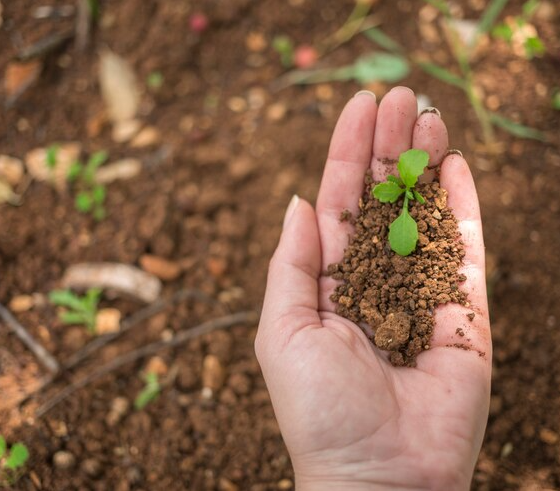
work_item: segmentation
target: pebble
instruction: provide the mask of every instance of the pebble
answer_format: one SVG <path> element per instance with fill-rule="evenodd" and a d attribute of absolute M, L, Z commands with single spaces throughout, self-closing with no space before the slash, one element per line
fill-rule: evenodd
<path fill-rule="evenodd" d="M 109 334 L 111 333 L 118 332 L 120 329 L 121 312 L 117 309 L 113 308 L 105 308 L 99 310 L 96 317 L 95 328 L 95 333 L 99 335 Z"/>
<path fill-rule="evenodd" d="M 103 166 L 98 169 L 95 176 L 96 181 L 101 184 L 108 184 L 118 180 L 128 180 L 140 174 L 142 170 L 142 164 L 140 160 L 132 158 L 125 158 Z"/>
<path fill-rule="evenodd" d="M 279 102 L 271 105 L 267 108 L 266 116 L 269 121 L 278 121 L 283 120 L 287 113 L 287 106 L 283 103 Z"/>
<path fill-rule="evenodd" d="M 143 148 L 157 145 L 161 139 L 161 135 L 158 129 L 152 126 L 148 126 L 139 132 L 132 140 L 130 144 L 131 148 Z"/>
<path fill-rule="evenodd" d="M 145 254 L 140 257 L 139 262 L 143 270 L 154 275 L 159 278 L 166 281 L 171 281 L 177 279 L 180 275 L 182 270 L 180 264 L 162 257 L 149 254 Z"/>
<path fill-rule="evenodd" d="M 83 472 L 90 477 L 95 478 L 100 475 L 102 470 L 102 466 L 100 462 L 96 459 L 92 458 L 88 458 L 82 462 L 80 467 Z"/>
<path fill-rule="evenodd" d="M 541 441 L 549 445 L 553 445 L 557 444 L 560 438 L 558 434 L 550 429 L 544 428 L 539 431 L 539 437 Z"/>
<path fill-rule="evenodd" d="M 227 263 L 225 259 L 218 257 L 209 257 L 206 263 L 207 268 L 209 272 L 213 277 L 218 278 L 223 276 L 227 269 Z"/>
<path fill-rule="evenodd" d="M 145 367 L 144 371 L 147 373 L 154 373 L 159 376 L 163 376 L 167 374 L 168 370 L 168 367 L 164 360 L 159 356 L 154 356 L 149 359 Z"/>
<path fill-rule="evenodd" d="M 130 407 L 130 401 L 125 397 L 120 396 L 113 399 L 110 410 L 105 419 L 108 426 L 112 427 L 119 423 L 122 419 L 128 412 Z"/>
<path fill-rule="evenodd" d="M 202 376 L 202 382 L 203 388 L 208 388 L 215 392 L 220 389 L 223 385 L 225 377 L 225 370 L 218 357 L 214 355 L 206 355 L 203 361 Z"/>
<path fill-rule="evenodd" d="M 248 106 L 247 102 L 244 98 L 237 96 L 233 97 L 231 97 L 227 102 L 227 106 L 232 112 L 239 113 L 246 111 Z"/>
<path fill-rule="evenodd" d="M 9 307 L 12 312 L 18 313 L 27 311 L 31 309 L 34 305 L 34 298 L 29 295 L 19 295 L 12 298 L 9 303 Z"/>
<path fill-rule="evenodd" d="M 246 156 L 241 156 L 236 158 L 231 161 L 228 167 L 230 176 L 236 181 L 240 182 L 246 179 L 252 175 L 256 171 L 257 167 L 256 163 L 250 158 Z"/>
<path fill-rule="evenodd" d="M 57 451 L 53 457 L 53 462 L 56 468 L 64 470 L 70 469 L 75 466 L 76 460 L 75 456 L 71 453 L 67 451 Z"/>
<path fill-rule="evenodd" d="M 258 32 L 250 32 L 247 36 L 245 40 L 246 47 L 253 52 L 262 52 L 267 48 L 268 44 L 266 39 L 262 33 Z"/>
<path fill-rule="evenodd" d="M 6 155 L 0 155 L 0 178 L 4 179 L 12 186 L 17 185 L 21 180 L 23 176 L 24 172 L 23 162 L 19 159 Z"/>
<path fill-rule="evenodd" d="M 112 132 L 112 140 L 117 143 L 124 143 L 130 140 L 140 131 L 142 124 L 138 119 L 134 119 L 130 120 L 126 120 L 117 122 L 113 127 Z"/>
<path fill-rule="evenodd" d="M 293 482 L 289 479 L 281 479 L 277 484 L 277 488 L 280 490 L 289 490 L 293 488 Z"/>

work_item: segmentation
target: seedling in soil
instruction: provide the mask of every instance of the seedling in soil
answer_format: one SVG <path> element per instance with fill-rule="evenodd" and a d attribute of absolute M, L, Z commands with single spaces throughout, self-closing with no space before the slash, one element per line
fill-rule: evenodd
<path fill-rule="evenodd" d="M 152 71 L 148 76 L 146 80 L 147 86 L 151 89 L 156 90 L 161 88 L 163 84 L 164 80 L 163 74 L 161 72 L 157 71 Z"/>
<path fill-rule="evenodd" d="M 59 150 L 59 146 L 56 144 L 54 144 L 47 148 L 46 153 L 46 163 L 48 168 L 52 170 L 56 167 L 58 150 Z"/>
<path fill-rule="evenodd" d="M 556 110 L 560 110 L 560 88 L 555 88 L 555 89 L 552 96 L 551 104 L 552 108 Z"/>
<path fill-rule="evenodd" d="M 415 250 L 418 240 L 418 228 L 416 222 L 409 214 L 408 205 L 410 200 L 417 200 L 420 204 L 425 204 L 425 199 L 415 188 L 418 179 L 423 173 L 429 161 L 429 156 L 425 151 L 413 149 L 401 154 L 397 166 L 400 177 L 389 175 L 386 182 L 376 185 L 372 191 L 374 197 L 384 203 L 394 203 L 404 194 L 403 208 L 401 214 L 389 225 L 389 242 L 392 250 L 402 256 L 407 256 Z"/>
<path fill-rule="evenodd" d="M 4 437 L 0 434 L 0 485 L 9 485 L 13 484 L 21 477 L 25 464 L 30 456 L 27 448 L 24 444 L 19 442 L 12 445 L 9 451 Z"/>
<path fill-rule="evenodd" d="M 293 65 L 294 55 L 294 46 L 292 40 L 287 36 L 283 35 L 275 36 L 272 42 L 272 48 L 280 55 L 280 59 L 283 66 L 288 68 Z"/>
<path fill-rule="evenodd" d="M 104 206 L 106 196 L 106 190 L 105 186 L 98 184 L 95 179 L 96 170 L 107 160 L 107 153 L 103 151 L 93 153 L 85 165 L 78 160 L 70 168 L 67 177 L 69 181 L 77 184 L 79 191 L 75 199 L 75 206 L 77 210 L 83 213 L 91 213 L 95 220 L 99 221 L 106 217 L 106 212 Z"/>
<path fill-rule="evenodd" d="M 97 309 L 102 290 L 97 288 L 90 288 L 82 298 L 69 290 L 55 290 L 49 293 L 49 298 L 50 302 L 58 306 L 64 307 L 68 310 L 60 311 L 59 318 L 64 324 L 75 325 L 82 325 L 86 327 L 89 333 L 94 334 L 95 332 L 96 320 L 98 309 Z"/>
<path fill-rule="evenodd" d="M 135 399 L 134 405 L 137 410 L 141 410 L 147 405 L 158 397 L 160 393 L 161 389 L 160 384 L 158 380 L 158 375 L 154 372 L 148 372 L 144 377 L 145 385 Z"/>

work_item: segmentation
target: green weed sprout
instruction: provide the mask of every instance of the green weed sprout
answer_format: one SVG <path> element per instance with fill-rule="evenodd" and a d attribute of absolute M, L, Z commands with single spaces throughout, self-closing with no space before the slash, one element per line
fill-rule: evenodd
<path fill-rule="evenodd" d="M 389 175 L 386 182 L 377 184 L 372 191 L 372 195 L 383 203 L 395 203 L 404 194 L 404 199 L 402 213 L 389 225 L 389 242 L 392 250 L 402 256 L 407 256 L 415 250 L 418 239 L 418 228 L 416 222 L 409 214 L 408 205 L 410 200 L 417 200 L 420 204 L 425 204 L 425 199 L 415 188 L 418 179 L 423 173 L 429 162 L 429 156 L 425 151 L 413 149 L 400 155 L 397 167 L 401 178 Z"/>
<path fill-rule="evenodd" d="M 0 484 L 6 484 L 10 485 L 15 483 L 21 476 L 24 467 L 29 457 L 29 453 L 27 448 L 24 444 L 20 442 L 13 444 L 9 450 L 9 452 L 5 438 L 0 434 Z"/>
<path fill-rule="evenodd" d="M 283 66 L 288 68 L 292 66 L 294 61 L 294 46 L 292 40 L 288 36 L 284 35 L 277 35 L 272 41 L 272 48 L 280 55 L 280 59 Z"/>
<path fill-rule="evenodd" d="M 154 372 L 149 372 L 144 376 L 145 386 L 139 393 L 135 399 L 134 405 L 137 410 L 141 410 L 147 405 L 158 397 L 160 393 L 161 389 L 157 374 Z"/>
<path fill-rule="evenodd" d="M 95 175 L 98 168 L 107 160 L 108 156 L 106 152 L 102 151 L 98 151 L 91 155 L 86 164 L 77 161 L 73 163 L 68 172 L 67 177 L 68 181 L 77 184 L 80 190 L 76 196 L 75 201 L 75 206 L 77 210 L 83 213 L 91 213 L 95 220 L 99 221 L 106 217 L 106 212 L 104 206 L 106 196 L 106 190 L 105 186 L 98 184 L 95 179 Z"/>
<path fill-rule="evenodd" d="M 57 158 L 59 147 L 57 144 L 52 144 L 54 145 L 49 146 L 46 151 L 46 163 L 48 168 L 52 170 L 56 167 L 57 162 Z"/>
<path fill-rule="evenodd" d="M 102 290 L 97 288 L 90 288 L 83 297 L 80 297 L 69 290 L 54 290 L 49 293 L 49 299 L 51 303 L 58 306 L 65 307 L 67 310 L 62 311 L 59 315 L 59 319 L 65 324 L 72 325 L 84 325 L 91 334 L 95 333 L 96 318 L 98 309 L 97 309 Z"/>

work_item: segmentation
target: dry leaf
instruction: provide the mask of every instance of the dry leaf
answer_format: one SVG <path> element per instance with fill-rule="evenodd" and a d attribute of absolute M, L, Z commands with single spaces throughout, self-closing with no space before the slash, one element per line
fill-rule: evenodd
<path fill-rule="evenodd" d="M 8 203 L 12 205 L 18 205 L 20 202 L 20 196 L 14 193 L 10 185 L 6 181 L 0 180 L 0 204 L 4 203 Z"/>
<path fill-rule="evenodd" d="M 119 263 L 81 263 L 69 267 L 66 271 L 62 280 L 62 286 L 65 288 L 78 289 L 88 289 L 94 287 L 119 291 L 149 303 L 153 302 L 159 297 L 162 286 L 160 280 L 153 275 L 143 271 L 133 266 Z"/>
<path fill-rule="evenodd" d="M 129 63 L 121 57 L 114 53 L 108 50 L 103 50 L 100 55 L 100 66 L 99 75 L 102 94 L 107 110 L 110 119 L 115 123 L 127 120 L 133 119 L 137 112 L 140 99 L 140 96 L 136 77 Z"/>
<path fill-rule="evenodd" d="M 7 65 L 4 81 L 4 86 L 8 105 L 12 103 L 30 87 L 38 78 L 41 72 L 42 67 L 42 63 L 40 59 L 35 59 L 25 62 L 11 62 Z"/>
<path fill-rule="evenodd" d="M 6 155 L 0 155 L 0 179 L 3 179 L 11 185 L 16 186 L 21 180 L 23 176 L 24 171 L 23 166 L 23 162 L 19 159 Z"/>
<path fill-rule="evenodd" d="M 98 169 L 95 177 L 97 182 L 101 184 L 107 184 L 119 180 L 127 180 L 139 175 L 142 169 L 142 164 L 139 159 L 127 158 L 103 166 Z"/>

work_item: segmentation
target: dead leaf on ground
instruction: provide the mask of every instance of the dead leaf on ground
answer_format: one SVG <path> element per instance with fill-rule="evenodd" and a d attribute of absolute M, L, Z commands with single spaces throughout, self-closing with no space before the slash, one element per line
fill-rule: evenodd
<path fill-rule="evenodd" d="M 130 64 L 123 58 L 109 50 L 105 50 L 100 53 L 100 59 L 99 76 L 102 94 L 110 120 L 115 123 L 128 120 L 133 119 L 137 112 L 140 100 L 140 94 L 136 77 Z"/>
<path fill-rule="evenodd" d="M 75 161 L 79 159 L 82 147 L 79 142 L 70 142 L 62 144 L 57 144 L 54 168 L 50 168 L 47 162 L 48 148 L 39 148 L 32 150 L 26 154 L 25 161 L 26 166 L 29 173 L 33 178 L 39 181 L 48 181 L 53 184 L 61 192 L 66 186 L 68 173 L 70 168 Z"/>
<path fill-rule="evenodd" d="M 21 197 L 14 192 L 11 187 L 7 182 L 0 179 L 0 204 L 4 203 L 8 203 L 12 205 L 19 205 Z"/>
<path fill-rule="evenodd" d="M 26 62 L 10 62 L 7 66 L 4 79 L 4 86 L 6 97 L 6 105 L 11 105 L 38 79 L 42 69 L 42 61 L 38 59 L 34 59 Z"/>
<path fill-rule="evenodd" d="M 147 303 L 151 303 L 159 297 L 162 287 L 160 280 L 153 275 L 143 271 L 136 267 L 119 263 L 81 263 L 69 267 L 64 274 L 61 285 L 65 288 L 83 290 L 95 287 L 99 288 L 116 290 L 139 299 Z"/>
<path fill-rule="evenodd" d="M 117 180 L 127 180 L 137 176 L 142 170 L 142 164 L 140 160 L 132 158 L 126 158 L 100 167 L 96 173 L 96 181 L 101 184 L 108 184 Z"/>

